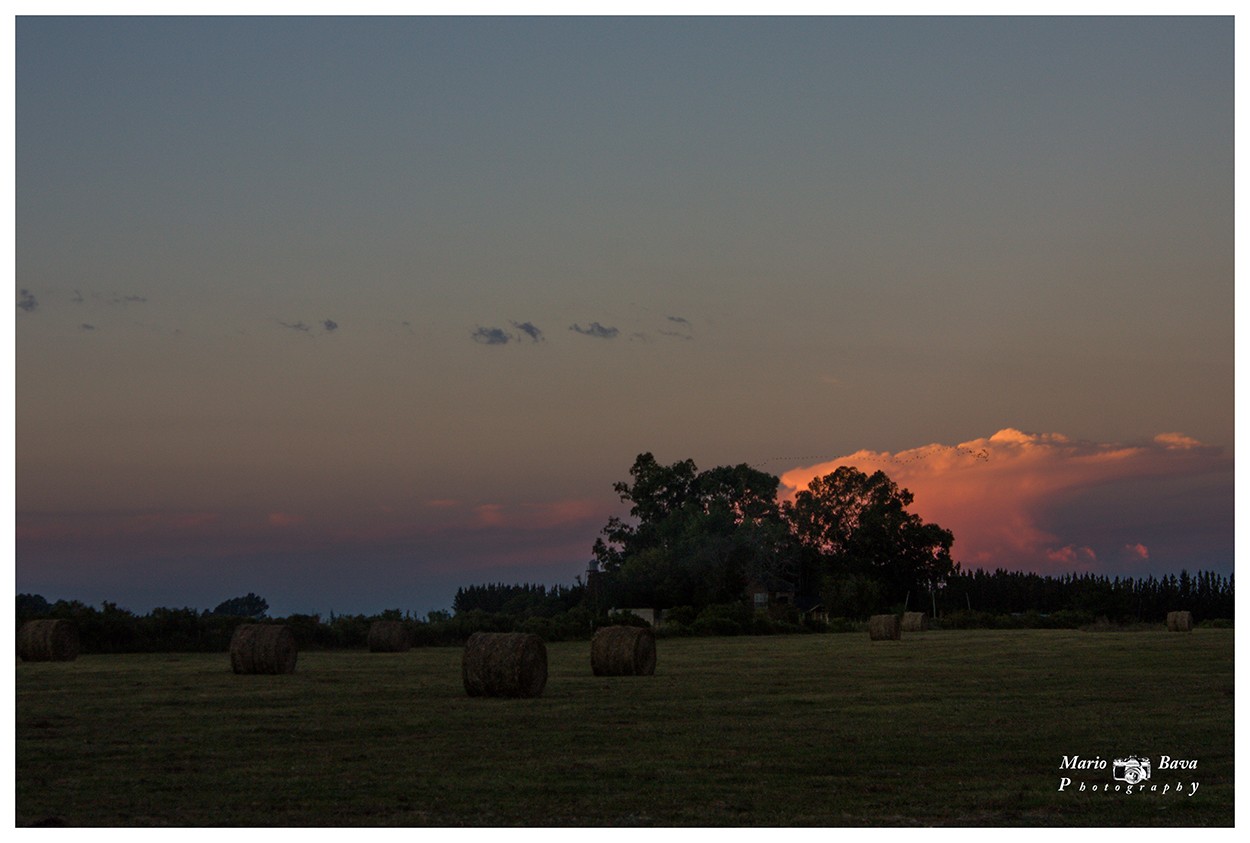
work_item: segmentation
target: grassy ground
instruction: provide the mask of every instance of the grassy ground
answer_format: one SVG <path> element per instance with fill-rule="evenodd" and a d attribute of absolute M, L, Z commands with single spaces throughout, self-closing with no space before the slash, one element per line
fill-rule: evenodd
<path fill-rule="evenodd" d="M 1114 633 L 1030 630 L 918 632 L 899 642 L 870 642 L 866 634 L 661 640 L 654 677 L 594 678 L 586 642 L 549 644 L 550 679 L 541 699 L 469 699 L 460 684 L 460 649 L 428 648 L 397 654 L 302 652 L 294 676 L 235 676 L 226 654 L 83 656 L 71 664 L 19 663 L 16 669 L 16 809 L 18 825 L 47 821 L 96 826 L 653 825 L 897 826 L 902 825 L 1132 826 L 1233 824 L 1233 631 Z M 1151 784 L 1199 782 L 1195 795 L 1077 791 L 1077 783 L 1114 785 L 1110 760 L 1129 754 L 1148 755 L 1156 768 Z M 1064 755 L 1107 759 L 1106 770 L 1061 771 Z M 1156 767 L 1164 754 L 1199 761 L 1197 770 L 1163 772 Z M 1063 774 L 1075 784 L 1058 792 Z"/>

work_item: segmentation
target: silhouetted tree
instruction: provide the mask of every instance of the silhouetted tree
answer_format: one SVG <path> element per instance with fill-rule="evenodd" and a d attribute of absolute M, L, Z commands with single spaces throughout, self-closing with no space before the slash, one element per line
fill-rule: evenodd
<path fill-rule="evenodd" d="M 692 459 L 662 466 L 650 453 L 639 454 L 630 470 L 632 481 L 614 483 L 614 489 L 631 507 L 632 523 L 612 516 L 593 548 L 598 577 L 607 593 L 608 603 L 621 607 L 703 606 L 740 600 L 748 580 L 763 576 L 793 576 L 794 542 L 781 517 L 776 495 L 779 478 L 741 464 L 699 472 Z"/>
<path fill-rule="evenodd" d="M 876 605 L 861 605 L 858 614 L 866 614 L 892 603 L 901 603 L 909 592 L 918 597 L 941 585 L 957 568 L 950 555 L 954 534 L 907 511 L 913 500 L 912 492 L 899 487 L 881 470 L 870 475 L 845 465 L 827 475 L 813 479 L 806 490 L 800 491 L 793 503 L 787 502 L 782 509 L 799 541 L 820 560 L 826 580 L 824 590 L 827 603 L 845 602 L 849 594 L 860 594 L 868 598 L 875 592 L 867 583 L 875 580 L 881 587 Z M 855 577 L 855 588 L 837 581 Z"/>
<path fill-rule="evenodd" d="M 249 592 L 246 596 L 232 598 L 221 603 L 213 610 L 211 614 L 258 619 L 265 617 L 269 607 L 265 599 Z"/>

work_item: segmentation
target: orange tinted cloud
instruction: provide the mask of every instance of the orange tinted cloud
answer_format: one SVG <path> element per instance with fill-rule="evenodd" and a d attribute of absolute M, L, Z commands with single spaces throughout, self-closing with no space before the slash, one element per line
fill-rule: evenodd
<path fill-rule="evenodd" d="M 1215 449 L 1179 433 L 1166 433 L 1145 444 L 1123 445 L 1073 440 L 1059 433 L 1028 433 L 1008 427 L 991 436 L 953 445 L 934 444 L 893 453 L 861 451 L 818 465 L 791 470 L 782 475 L 782 498 L 791 497 L 815 478 L 847 465 L 868 473 L 881 470 L 914 494 L 913 511 L 955 533 L 954 555 L 966 568 L 999 567 L 1054 572 L 1091 570 L 1104 556 L 1149 559 L 1149 552 L 1138 536 L 1126 536 L 1111 546 L 1098 548 L 1072 534 L 1060 513 L 1071 509 L 1082 495 L 1105 486 L 1135 479 L 1179 477 L 1229 469 L 1232 462 Z M 1126 493 L 1125 509 L 1141 503 Z"/>

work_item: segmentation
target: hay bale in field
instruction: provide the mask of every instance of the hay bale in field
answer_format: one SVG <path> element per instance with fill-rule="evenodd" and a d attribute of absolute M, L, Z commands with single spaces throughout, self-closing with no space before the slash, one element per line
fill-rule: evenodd
<path fill-rule="evenodd" d="M 275 624 L 244 624 L 236 628 L 230 643 L 230 655 L 233 672 L 237 674 L 288 674 L 294 672 L 297 658 L 297 646 L 294 634 L 287 626 Z"/>
<path fill-rule="evenodd" d="M 368 635 L 368 647 L 370 652 L 407 652 L 410 648 L 411 643 L 409 634 L 405 625 L 399 621 L 375 621 L 371 623 Z"/>
<path fill-rule="evenodd" d="M 29 621 L 23 624 L 18 633 L 17 640 L 18 654 L 23 661 L 73 661 L 79 653 L 80 647 L 79 633 L 76 624 L 69 620 L 44 619 Z"/>
<path fill-rule="evenodd" d="M 498 633 L 476 632 L 466 642 L 462 659 L 462 672 L 465 689 L 469 696 L 540 697 L 547 680 L 547 651 L 543 641 L 538 635 L 523 633 Z"/>
<path fill-rule="evenodd" d="M 591 661 L 593 676 L 632 676 L 653 675 L 656 663 L 655 635 L 650 628 L 619 625 L 600 628 L 593 636 L 591 644 Z"/>
<path fill-rule="evenodd" d="M 912 632 L 926 631 L 928 628 L 928 616 L 922 612 L 905 612 L 902 617 L 901 624 L 901 631 Z"/>
<path fill-rule="evenodd" d="M 1177 632 L 1187 632 L 1192 631 L 1192 614 L 1188 611 L 1175 611 L 1167 613 L 1167 627 L 1168 631 Z"/>
<path fill-rule="evenodd" d="M 868 627 L 871 640 L 899 640 L 901 635 L 900 623 L 897 615 L 875 615 L 870 617 Z"/>

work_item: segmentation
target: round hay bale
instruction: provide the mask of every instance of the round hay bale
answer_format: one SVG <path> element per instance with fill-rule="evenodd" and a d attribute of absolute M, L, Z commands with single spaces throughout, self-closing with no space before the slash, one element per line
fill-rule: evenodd
<path fill-rule="evenodd" d="M 288 674 L 294 672 L 297 658 L 297 646 L 294 634 L 287 626 L 275 624 L 244 624 L 236 628 L 230 643 L 230 655 L 233 672 L 237 674 Z"/>
<path fill-rule="evenodd" d="M 78 628 L 72 621 L 60 619 L 43 619 L 29 621 L 23 624 L 18 633 L 17 640 L 18 656 L 25 661 L 73 661 L 79 653 L 80 647 Z"/>
<path fill-rule="evenodd" d="M 411 643 L 407 627 L 400 621 L 375 621 L 371 623 L 368 635 L 368 647 L 370 652 L 382 652 L 391 653 L 406 652 L 410 649 Z"/>
<path fill-rule="evenodd" d="M 1169 631 L 1178 632 L 1188 632 L 1192 631 L 1192 614 L 1188 611 L 1176 611 L 1167 613 L 1167 627 Z"/>
<path fill-rule="evenodd" d="M 871 640 L 899 640 L 901 636 L 900 622 L 898 616 L 890 614 L 891 615 L 874 615 L 869 618 L 868 629 Z"/>
<path fill-rule="evenodd" d="M 463 683 L 468 696 L 518 697 L 539 697 L 544 689 L 548 677 L 547 651 L 543 641 L 538 635 L 523 633 L 498 633 L 476 632 L 470 636 L 465 645 L 462 662 Z"/>
<path fill-rule="evenodd" d="M 619 625 L 600 628 L 593 636 L 591 644 L 591 663 L 594 676 L 634 676 L 653 675 L 656 663 L 655 635 L 650 628 Z"/>
<path fill-rule="evenodd" d="M 922 612 L 905 612 L 902 617 L 901 624 L 901 631 L 914 632 L 926 631 L 928 628 L 928 616 Z"/>

